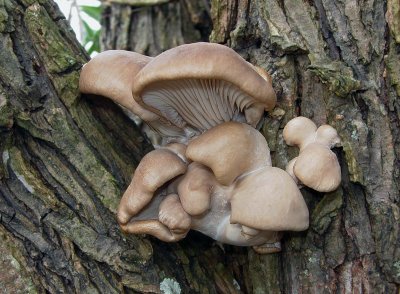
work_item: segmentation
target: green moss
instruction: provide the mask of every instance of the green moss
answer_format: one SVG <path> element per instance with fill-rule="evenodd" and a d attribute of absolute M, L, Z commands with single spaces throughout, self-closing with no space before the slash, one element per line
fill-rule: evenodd
<path fill-rule="evenodd" d="M 5 95 L 0 92 L 0 130 L 4 128 L 5 129 L 9 129 L 12 127 L 13 123 L 13 111 Z"/>
<path fill-rule="evenodd" d="M 364 182 L 363 172 L 362 171 L 359 164 L 358 163 L 355 154 L 355 152 L 357 152 L 357 147 L 352 145 L 350 142 L 343 142 L 343 149 L 345 153 L 345 156 L 349 171 L 350 176 L 350 180 L 353 182 L 357 182 L 363 184 Z"/>
<path fill-rule="evenodd" d="M 248 275 L 251 280 L 253 288 L 252 293 L 258 294 L 269 293 L 281 293 L 279 277 L 279 269 L 281 268 L 280 259 L 280 254 L 271 254 L 261 255 L 251 250 L 249 253 L 249 273 Z"/>
<path fill-rule="evenodd" d="M 65 40 L 60 32 L 57 24 L 50 18 L 45 9 L 38 4 L 32 4 L 26 11 L 24 21 L 29 32 L 33 39 L 33 41 L 39 52 L 43 52 L 46 54 L 42 54 L 43 62 L 49 73 L 60 73 L 79 67 L 80 65 L 72 49 L 65 45 Z"/>
<path fill-rule="evenodd" d="M 13 147 L 8 150 L 11 169 L 17 177 L 21 184 L 33 195 L 45 203 L 46 208 L 50 208 L 55 211 L 59 209 L 59 203 L 53 192 L 49 190 L 41 180 L 38 174 L 23 157 L 21 151 L 16 148 L 17 147 Z"/>
<path fill-rule="evenodd" d="M 12 40 L 8 34 L 0 34 L 0 76 L 2 77 L 4 85 L 13 85 L 14 89 L 21 92 L 26 93 L 28 92 L 23 75 L 21 71 L 21 66 L 18 59 L 14 53 Z"/>
<path fill-rule="evenodd" d="M 0 289 L 2 289 L 3 293 L 23 293 L 32 294 L 40 292 L 33 281 L 38 279 L 28 267 L 27 262 L 22 253 L 22 247 L 14 237 L 2 226 L 0 226 L 0 262 L 1 266 L 0 271 Z"/>
<path fill-rule="evenodd" d="M 225 1 L 217 0 L 212 0 L 211 3 L 211 14 L 213 25 L 213 29 L 211 33 L 209 38 L 211 43 L 212 42 L 219 43 L 224 43 L 226 40 L 227 35 L 226 28 L 227 23 L 221 19 L 220 14 L 227 10 L 227 4 Z"/>
<path fill-rule="evenodd" d="M 397 95 L 400 96 L 400 54 L 396 53 L 398 52 L 396 47 L 397 47 L 394 41 L 390 41 L 390 47 L 388 55 L 385 58 L 385 64 L 387 69 L 387 73 L 390 81 L 390 83 L 394 88 L 396 92 Z"/>
<path fill-rule="evenodd" d="M 386 19 L 391 33 L 397 43 L 400 43 L 400 2 L 397 0 L 388 0 L 387 3 L 387 8 Z"/>
<path fill-rule="evenodd" d="M 314 55 L 310 55 L 311 64 L 308 68 L 319 77 L 323 83 L 327 83 L 329 86 L 329 90 L 333 92 L 340 97 L 346 97 L 352 92 L 359 90 L 361 87 L 360 82 L 354 78 L 352 70 L 348 67 L 339 62 L 328 60 Z"/>
<path fill-rule="evenodd" d="M 0 0 L 0 32 L 4 32 L 6 29 L 8 18 L 8 14 L 5 8 L 4 0 Z"/>

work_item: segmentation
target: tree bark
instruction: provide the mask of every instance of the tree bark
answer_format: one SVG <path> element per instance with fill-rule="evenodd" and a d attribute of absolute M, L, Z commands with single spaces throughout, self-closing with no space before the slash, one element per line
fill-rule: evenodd
<path fill-rule="evenodd" d="M 144 1 L 130 0 L 112 0 L 105 4 L 102 17 L 102 36 L 101 38 L 102 50 L 117 49 L 133 51 L 150 56 L 154 56 L 168 49 L 182 44 L 203 41 L 208 41 L 212 26 L 211 22 L 209 5 L 208 0 L 179 0 L 169 1 L 162 0 L 160 5 L 139 5 Z"/>
<path fill-rule="evenodd" d="M 400 282 L 399 194 L 400 46 L 399 7 L 396 1 L 352 0 L 335 2 L 327 0 L 304 1 L 213 0 L 211 7 L 213 26 L 211 41 L 229 45 L 250 62 L 264 68 L 272 75 L 278 96 L 278 106 L 266 119 L 262 129 L 272 152 L 274 166 L 283 167 L 298 151 L 285 145 L 282 138 L 282 128 L 295 115 L 306 115 L 318 124 L 329 123 L 337 129 L 342 139 L 342 147 L 335 150 L 342 166 L 342 186 L 335 192 L 324 194 L 301 189 L 310 209 L 310 229 L 306 232 L 284 234 L 282 254 L 258 255 L 250 249 L 217 244 L 203 235 L 193 232 L 184 240 L 175 244 L 167 244 L 150 237 L 121 234 L 115 219 L 115 212 L 120 196 L 129 182 L 133 171 L 142 156 L 151 149 L 149 142 L 116 106 L 101 97 L 80 97 L 78 90 L 79 69 L 89 59 L 75 39 L 64 18 L 51 0 L 0 0 L 0 217 L 1 255 L 0 286 L 5 292 L 36 293 L 88 293 L 179 293 L 210 293 L 397 293 Z M 152 55 L 180 43 L 202 40 L 204 36 L 197 30 L 196 37 L 176 37 L 175 30 L 168 36 L 167 24 L 181 22 L 176 27 L 190 31 L 181 6 L 192 2 L 185 0 L 138 9 L 115 3 L 105 9 L 105 30 L 103 34 L 107 49 L 128 49 Z M 141 22 L 153 24 L 160 19 L 159 26 L 144 26 L 154 34 L 141 33 Z M 119 25 L 112 25 L 120 14 Z M 171 18 L 178 11 L 180 17 Z"/>
<path fill-rule="evenodd" d="M 400 109 L 399 100 L 399 48 L 399 4 L 395 1 L 332 1 L 326 0 L 304 1 L 299 0 L 281 1 L 213 0 L 212 5 L 213 30 L 210 41 L 227 44 L 252 63 L 266 68 L 273 78 L 275 88 L 278 93 L 278 107 L 267 117 L 263 130 L 273 153 L 273 164 L 284 169 L 288 159 L 295 157 L 296 150 L 287 147 L 282 140 L 282 129 L 288 120 L 297 115 L 309 117 L 318 124 L 329 123 L 337 129 L 342 140 L 342 148 L 335 150 L 341 162 L 343 178 L 341 187 L 335 192 L 322 194 L 306 189 L 301 189 L 311 211 L 311 225 L 307 232 L 299 234 L 286 234 L 282 254 L 273 256 L 259 256 L 249 253 L 249 268 L 261 269 L 249 275 L 253 292 L 316 293 L 396 293 L 399 289 L 400 278 L 399 223 L 399 161 L 400 157 L 399 132 Z M 264 277 L 264 272 L 275 272 L 274 276 Z"/>

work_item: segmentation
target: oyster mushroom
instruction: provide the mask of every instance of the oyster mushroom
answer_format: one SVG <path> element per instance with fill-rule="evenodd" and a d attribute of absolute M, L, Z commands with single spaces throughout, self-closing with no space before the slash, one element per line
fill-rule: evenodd
<path fill-rule="evenodd" d="M 341 179 L 341 171 L 339 163 L 335 154 L 329 149 L 340 143 L 340 139 L 335 129 L 328 125 L 323 125 L 318 128 L 310 119 L 303 117 L 297 117 L 288 122 L 283 131 L 283 136 L 286 143 L 290 146 L 298 146 L 300 150 L 299 156 L 291 160 L 287 166 L 287 172 L 296 178 L 301 183 L 319 192 L 329 192 L 335 190 L 340 185 Z"/>
<path fill-rule="evenodd" d="M 168 146 L 173 150 L 165 148 L 154 151 L 139 166 L 135 173 L 133 183 L 124 195 L 119 211 L 119 220 L 123 230 L 129 233 L 146 233 L 168 242 L 177 241 L 184 237 L 190 229 L 197 230 L 223 243 L 242 246 L 255 246 L 255 250 L 260 253 L 276 252 L 280 250 L 281 231 L 291 230 L 298 231 L 308 228 L 308 210 L 303 198 L 292 178 L 285 171 L 272 167 L 268 146 L 263 136 L 251 126 L 235 122 L 227 122 L 210 129 L 189 143 L 184 158 L 191 162 L 186 169 L 186 162 L 173 152 L 178 149 L 180 154 L 184 151 L 181 145 Z M 167 163 L 175 172 L 165 172 Z M 144 173 L 146 174 L 146 180 L 140 180 Z M 166 188 L 160 192 L 157 188 L 161 186 Z M 160 158 L 168 154 L 168 159 Z M 231 152 L 223 152 L 230 149 L 234 150 Z M 155 184 L 149 183 L 154 178 Z M 154 161 L 160 164 L 151 165 Z"/>
<path fill-rule="evenodd" d="M 81 91 L 85 93 L 94 93 L 109 97 L 140 117 L 163 138 L 163 144 L 174 142 L 180 142 L 187 143 L 190 139 L 223 122 L 232 121 L 244 122 L 255 127 L 261 119 L 263 112 L 274 109 L 276 98 L 269 75 L 261 69 L 254 66 L 247 62 L 231 49 L 223 45 L 208 43 L 194 43 L 179 46 L 164 52 L 153 59 L 136 53 L 117 51 L 101 53 L 92 60 L 83 68 L 80 83 Z"/>
<path fill-rule="evenodd" d="M 199 196 L 203 203 L 208 203 L 192 218 L 192 228 L 208 235 L 221 242 L 235 245 L 250 246 L 262 246 L 256 249 L 260 252 L 275 252 L 280 250 L 279 236 L 277 232 L 289 230 L 298 231 L 308 229 L 308 209 L 300 192 L 295 183 L 288 173 L 280 169 L 272 167 L 267 143 L 262 135 L 253 128 L 245 124 L 228 122 L 209 130 L 189 143 L 186 153 L 187 158 L 194 160 L 178 186 L 178 193 L 186 209 L 186 203 L 194 204 Z"/>

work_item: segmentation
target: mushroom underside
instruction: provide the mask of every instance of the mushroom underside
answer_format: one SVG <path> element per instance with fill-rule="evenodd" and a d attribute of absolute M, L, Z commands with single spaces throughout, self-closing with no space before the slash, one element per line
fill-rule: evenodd
<path fill-rule="evenodd" d="M 195 135 L 197 135 L 213 127 L 225 122 L 232 121 L 247 123 L 256 126 L 260 120 L 264 111 L 264 107 L 253 98 L 231 83 L 222 80 L 210 79 L 183 79 L 178 80 L 159 82 L 153 84 L 145 89 L 142 94 L 143 106 L 157 111 L 174 126 L 182 129 L 183 135 L 189 127 Z M 176 135 L 175 128 L 172 135 Z"/>

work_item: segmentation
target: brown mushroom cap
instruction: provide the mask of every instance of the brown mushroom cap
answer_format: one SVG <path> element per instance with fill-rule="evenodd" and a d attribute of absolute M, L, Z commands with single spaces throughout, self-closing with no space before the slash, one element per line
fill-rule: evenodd
<path fill-rule="evenodd" d="M 268 145 L 264 137 L 256 130 L 248 125 L 235 122 L 228 122 L 217 126 L 207 131 L 200 136 L 192 140 L 189 144 L 186 151 L 186 157 L 191 160 L 202 164 L 210 168 L 213 172 L 218 182 L 223 185 L 228 186 L 238 177 L 244 174 L 265 166 L 271 166 L 271 160 Z"/>
<path fill-rule="evenodd" d="M 335 190 L 340 185 L 341 179 L 341 170 L 336 156 L 329 148 L 317 143 L 313 143 L 308 145 L 300 154 L 295 163 L 293 169 L 296 176 L 304 185 L 320 192 L 327 192 Z"/>
<path fill-rule="evenodd" d="M 151 200 L 155 191 L 168 181 L 185 172 L 187 167 L 185 162 L 172 152 L 166 149 L 159 149 L 151 152 L 144 156 L 135 171 L 132 181 L 121 200 L 118 211 L 118 220 L 120 224 L 124 224 L 128 223 L 130 219 L 141 211 Z M 162 165 L 169 168 L 157 169 L 154 167 Z"/>
<path fill-rule="evenodd" d="M 109 50 L 99 54 L 89 61 L 82 69 L 79 82 L 79 87 L 81 92 L 104 96 L 109 98 L 145 120 L 153 120 L 158 118 L 154 113 L 147 110 L 141 106 L 133 99 L 132 90 L 135 75 L 153 58 L 136 53 L 120 50 Z"/>
<path fill-rule="evenodd" d="M 284 231 L 288 230 L 297 231 L 301 231 L 307 229 L 309 224 L 309 215 L 307 206 L 299 190 L 290 175 L 281 169 L 273 167 L 266 167 L 258 171 L 250 174 L 239 181 L 231 199 L 231 205 L 232 211 L 230 219 L 231 223 L 238 223 L 256 229 L 268 231 Z"/>
<path fill-rule="evenodd" d="M 238 88 L 252 97 L 258 102 L 264 105 L 266 111 L 274 109 L 276 101 L 276 96 L 271 84 L 271 79 L 266 75 L 262 76 L 248 63 L 238 54 L 230 48 L 219 44 L 198 42 L 200 43 L 186 44 L 170 49 L 162 53 L 147 64 L 145 68 L 138 74 L 133 93 L 136 99 L 141 96 L 143 91 L 152 84 L 159 82 L 186 79 L 220 79 L 238 86 Z"/>
<path fill-rule="evenodd" d="M 215 177 L 209 169 L 203 165 L 196 162 L 192 162 L 188 167 L 187 171 L 178 185 L 178 193 L 183 207 L 186 212 L 193 216 L 199 215 L 205 212 L 210 209 L 211 199 L 211 194 L 216 183 Z"/>
<path fill-rule="evenodd" d="M 287 145 L 292 146 L 297 146 L 302 149 L 310 142 L 314 140 L 316 133 L 317 127 L 314 122 L 309 119 L 305 117 L 300 116 L 293 119 L 288 122 L 284 128 L 283 133 L 283 137 Z"/>
<path fill-rule="evenodd" d="M 217 44 L 207 43 L 196 43 L 179 46 L 166 51 L 156 57 L 143 68 L 135 78 L 135 84 L 133 90 L 134 98 L 144 107 L 158 114 L 174 125 L 184 129 L 188 125 L 200 133 L 214 126 L 226 121 L 245 121 L 254 126 L 258 123 L 264 111 L 273 109 L 276 102 L 276 96 L 271 84 L 271 79 L 264 71 L 261 76 L 255 68 L 234 51 L 228 47 Z"/>

